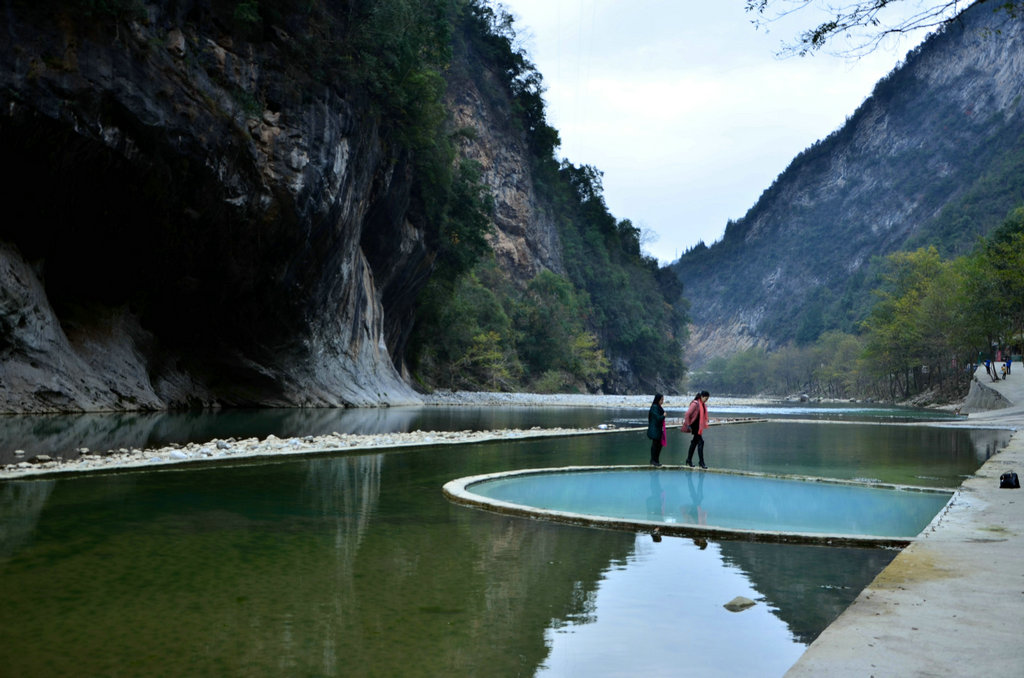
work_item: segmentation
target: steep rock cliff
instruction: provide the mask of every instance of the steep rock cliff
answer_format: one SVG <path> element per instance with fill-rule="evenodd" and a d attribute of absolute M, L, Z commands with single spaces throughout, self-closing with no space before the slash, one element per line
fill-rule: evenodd
<path fill-rule="evenodd" d="M 857 321 L 841 315 L 863 303 L 850 301 L 851 296 L 865 296 L 865 276 L 874 257 L 934 243 L 945 254 L 961 253 L 1003 220 L 1008 211 L 1024 201 L 1024 18 L 1014 18 L 983 3 L 972 8 L 958 21 L 911 53 L 904 64 L 877 85 L 874 92 L 840 130 L 798 156 L 740 221 L 729 224 L 722 240 L 707 248 L 701 246 L 683 256 L 675 267 L 689 294 L 699 295 L 692 307 L 693 328 L 686 358 L 692 366 L 754 346 L 773 347 L 796 339 L 813 340 L 820 330 Z"/>
<path fill-rule="evenodd" d="M 30 412 L 211 406 L 368 405 L 417 402 L 417 395 L 402 381 L 391 356 L 401 354 L 405 319 L 431 264 L 422 226 L 409 220 L 410 164 L 384 143 L 366 106 L 327 87 L 313 87 L 287 68 L 281 52 L 294 38 L 282 29 L 260 51 L 233 41 L 221 27 L 232 22 L 205 3 L 146 4 L 145 16 L 90 19 L 8 4 L 0 44 L 0 151 L 8 168 L 4 219 L 0 220 L 0 411 Z"/>
<path fill-rule="evenodd" d="M 501 89 L 497 76 L 488 69 L 484 61 L 471 52 L 459 55 L 449 75 L 447 98 L 454 129 L 458 131 L 460 157 L 480 163 L 481 180 L 489 189 L 494 198 L 493 230 L 489 239 L 499 266 L 519 285 L 525 284 L 543 269 L 565 275 L 558 229 L 549 210 L 536 193 L 527 142 L 523 132 L 515 128 L 508 112 L 512 102 L 496 92 Z"/>

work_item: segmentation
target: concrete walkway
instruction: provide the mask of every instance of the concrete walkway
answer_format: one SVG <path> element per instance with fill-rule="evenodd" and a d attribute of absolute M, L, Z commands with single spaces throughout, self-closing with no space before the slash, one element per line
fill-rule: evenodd
<path fill-rule="evenodd" d="M 1014 470 L 1024 479 L 1024 366 L 1018 363 L 1014 375 L 994 383 L 981 368 L 971 389 L 994 389 L 1010 407 L 969 414 L 965 425 L 1015 429 L 1008 446 L 985 462 L 975 475 L 965 481 L 946 508 L 909 547 L 903 550 L 834 623 L 830 625 L 786 674 L 787 678 L 805 676 L 903 678 L 912 676 L 999 677 L 1024 677 L 1024 489 L 999 489 L 1000 474 Z"/>

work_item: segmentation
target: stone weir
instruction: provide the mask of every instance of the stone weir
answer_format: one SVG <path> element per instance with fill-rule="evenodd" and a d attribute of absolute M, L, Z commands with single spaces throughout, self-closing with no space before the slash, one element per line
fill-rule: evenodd
<path fill-rule="evenodd" d="M 401 356 L 413 300 L 433 262 L 422 224 L 409 220 L 411 162 L 385 143 L 367 106 L 328 87 L 311 88 L 284 56 L 298 39 L 282 31 L 256 48 L 225 36 L 233 18 L 222 3 L 149 3 L 141 16 L 113 18 L 87 14 L 77 5 L 7 3 L 0 42 L 0 150 L 6 167 L 4 216 L 0 219 L 0 412 L 90 411 L 225 406 L 368 406 L 419 402 L 392 358 Z"/>

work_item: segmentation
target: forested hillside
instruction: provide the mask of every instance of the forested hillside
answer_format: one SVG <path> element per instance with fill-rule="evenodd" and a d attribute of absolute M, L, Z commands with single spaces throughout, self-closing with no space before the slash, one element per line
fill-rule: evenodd
<path fill-rule="evenodd" d="M 516 44 L 511 16 L 477 1 L 466 3 L 454 26 L 452 67 L 447 71 L 449 108 L 454 116 L 451 132 L 461 155 L 487 188 L 493 226 L 487 237 L 492 249 L 457 271 L 440 270 L 425 290 L 412 341 L 412 372 L 425 386 L 551 391 L 675 391 L 683 374 L 682 355 L 686 318 L 678 301 L 681 287 L 673 275 L 640 251 L 639 228 L 610 214 L 603 198 L 600 170 L 557 160 L 558 132 L 546 123 L 542 76 Z"/>
<path fill-rule="evenodd" d="M 693 380 L 720 393 L 800 395 L 833 398 L 875 398 L 890 401 L 914 401 L 921 404 L 956 402 L 965 396 L 983 360 L 993 368 L 982 379 L 999 379 L 1006 360 L 1020 363 L 1024 343 L 1024 207 L 1016 209 L 996 230 L 980 240 L 969 254 L 944 258 L 934 246 L 892 253 L 878 262 L 879 274 L 872 289 L 870 311 L 854 333 L 828 330 L 814 342 L 800 345 L 792 344 L 771 351 L 755 347 L 711 360 L 692 374 Z"/>
<path fill-rule="evenodd" d="M 689 250 L 674 267 L 684 285 L 684 295 L 700 294 L 700 303 L 693 306 L 694 329 L 688 359 L 695 366 L 748 349 L 812 346 L 828 331 L 858 332 L 872 309 L 884 255 L 930 245 L 945 257 L 966 254 L 1024 201 L 1024 18 L 980 3 L 906 56 L 905 62 L 886 77 L 842 128 L 797 156 L 741 220 L 729 223 L 721 241 Z"/>

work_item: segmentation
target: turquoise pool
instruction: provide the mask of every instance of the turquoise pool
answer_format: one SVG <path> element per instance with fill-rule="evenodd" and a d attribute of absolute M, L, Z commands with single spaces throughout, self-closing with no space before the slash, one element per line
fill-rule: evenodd
<path fill-rule="evenodd" d="M 953 494 L 947 490 L 733 472 L 700 471 L 684 468 L 654 470 L 649 467 L 573 467 L 560 469 L 538 469 L 465 478 L 446 484 L 445 491 L 452 500 L 492 509 L 569 522 L 590 522 L 603 526 L 657 530 L 670 533 L 733 533 L 748 538 L 788 541 L 834 542 L 865 541 L 888 545 L 905 544 L 918 535 L 947 503 Z"/>

